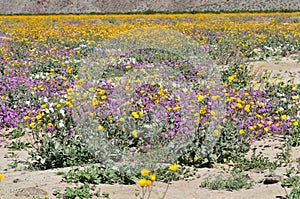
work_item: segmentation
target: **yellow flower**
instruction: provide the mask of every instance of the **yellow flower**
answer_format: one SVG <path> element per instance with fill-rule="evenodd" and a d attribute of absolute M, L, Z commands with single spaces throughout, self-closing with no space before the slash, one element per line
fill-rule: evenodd
<path fill-rule="evenodd" d="M 92 101 L 92 103 L 94 107 L 98 105 L 98 102 L 96 98 L 93 98 Z"/>
<path fill-rule="evenodd" d="M 36 116 L 36 120 L 37 118 L 38 120 L 42 118 L 42 114 L 41 116 L 40 114 Z"/>
<path fill-rule="evenodd" d="M 287 116 L 286 115 L 282 115 L 281 118 L 281 119 L 286 120 L 287 118 Z"/>
<path fill-rule="evenodd" d="M 100 99 L 104 100 L 108 98 L 104 95 L 100 97 L 102 98 Z"/>
<path fill-rule="evenodd" d="M 29 119 L 29 116 L 24 116 L 24 119 L 25 121 Z"/>
<path fill-rule="evenodd" d="M 30 125 L 30 129 L 31 127 L 32 129 L 36 128 L 36 125 L 34 123 L 30 123 L 29 127 Z"/>
<path fill-rule="evenodd" d="M 152 181 L 150 180 L 146 180 L 146 184 L 145 182 L 146 186 L 151 186 L 152 185 Z"/>
<path fill-rule="evenodd" d="M 143 178 L 139 180 L 138 179 L 138 184 L 142 187 L 143 187 L 147 184 L 146 183 L 147 180 Z"/>
<path fill-rule="evenodd" d="M 4 180 L 4 176 L 1 172 L 0 175 L 0 180 Z"/>
<path fill-rule="evenodd" d="M 137 138 L 138 134 L 138 132 L 134 130 L 134 131 L 131 132 L 131 135 L 135 138 Z"/>
<path fill-rule="evenodd" d="M 215 137 L 219 135 L 219 130 L 215 130 L 213 134 L 214 138 Z"/>
<path fill-rule="evenodd" d="M 173 164 L 169 166 L 169 169 L 174 172 L 178 170 L 178 165 L 177 164 Z"/>
<path fill-rule="evenodd" d="M 254 130 L 254 127 L 253 126 L 249 126 L 249 130 Z"/>
<path fill-rule="evenodd" d="M 73 92 L 72 91 L 72 88 L 68 88 L 65 90 L 69 93 Z"/>
<path fill-rule="evenodd" d="M 235 76 L 233 75 L 228 77 L 228 81 L 231 82 L 235 79 Z"/>
<path fill-rule="evenodd" d="M 130 69 L 132 67 L 129 65 L 125 67 L 127 68 L 125 69 Z"/>
<path fill-rule="evenodd" d="M 144 176 L 148 176 L 150 172 L 150 171 L 146 169 L 142 169 L 144 170 L 141 170 L 141 175 Z"/>
<path fill-rule="evenodd" d="M 132 116 L 137 119 L 140 117 L 138 113 L 136 112 L 132 112 Z"/>
<path fill-rule="evenodd" d="M 212 100 L 214 100 L 214 101 L 218 99 L 220 96 L 216 95 L 217 96 L 212 96 Z"/>
<path fill-rule="evenodd" d="M 48 106 L 45 104 L 44 104 L 40 107 L 44 109 Z"/>
<path fill-rule="evenodd" d="M 139 111 L 139 115 L 142 116 L 145 114 L 141 111 Z"/>
<path fill-rule="evenodd" d="M 199 92 L 196 97 L 197 97 L 198 101 L 202 101 L 204 98 Z"/>
<path fill-rule="evenodd" d="M 96 89 L 97 93 L 97 94 L 102 95 L 105 93 L 105 90 L 99 89 L 100 88 Z"/>
<path fill-rule="evenodd" d="M 172 109 L 175 111 L 175 112 L 180 109 L 180 106 L 179 105 L 175 105 L 177 106 Z"/>
<path fill-rule="evenodd" d="M 98 130 L 102 131 L 103 129 L 104 131 L 104 127 L 101 125 L 99 125 L 98 128 Z"/>
<path fill-rule="evenodd" d="M 245 133 L 243 129 L 240 129 L 239 132 L 240 135 L 243 135 Z"/>
<path fill-rule="evenodd" d="M 155 181 L 156 179 L 156 175 L 154 174 L 152 174 L 149 176 L 150 180 Z"/>
<path fill-rule="evenodd" d="M 244 108 L 245 111 L 249 113 L 250 111 L 250 107 L 251 107 L 248 103 Z"/>
<path fill-rule="evenodd" d="M 298 124 L 298 121 L 294 121 L 293 124 L 294 126 L 298 126 L 299 122 Z"/>

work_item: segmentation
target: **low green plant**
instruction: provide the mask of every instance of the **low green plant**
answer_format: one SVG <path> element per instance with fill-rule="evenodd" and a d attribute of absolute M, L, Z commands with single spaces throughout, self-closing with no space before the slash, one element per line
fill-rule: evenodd
<path fill-rule="evenodd" d="M 92 155 L 81 141 L 80 137 L 68 137 L 62 134 L 55 137 L 47 138 L 40 140 L 41 144 L 40 145 L 36 145 L 33 151 L 29 153 L 31 161 L 31 168 L 45 169 L 58 168 L 70 166 L 76 166 L 92 162 L 95 163 L 97 162 L 96 158 Z"/>
<path fill-rule="evenodd" d="M 21 128 L 15 128 L 10 134 L 10 138 L 12 139 L 16 139 L 21 137 L 25 134 L 24 131 L 21 130 Z"/>
<path fill-rule="evenodd" d="M 30 143 L 26 143 L 19 140 L 15 141 L 13 141 L 9 147 L 9 149 L 13 151 L 26 149 L 31 148 L 32 148 L 31 144 Z"/>
<path fill-rule="evenodd" d="M 253 152 L 250 158 L 251 159 L 244 158 L 246 157 L 235 157 L 233 171 L 238 172 L 244 171 L 248 171 L 252 169 L 259 169 L 263 170 L 267 169 L 274 170 L 279 166 L 281 165 L 280 161 L 278 160 L 271 162 L 268 157 L 263 156 L 262 152 L 261 151 L 258 155 L 256 152 L 256 149 L 253 149 Z"/>
<path fill-rule="evenodd" d="M 249 189 L 253 187 L 254 183 L 253 181 L 249 181 L 243 177 L 243 175 L 239 173 L 237 173 L 230 177 L 227 178 L 222 175 L 219 175 L 215 176 L 210 175 L 201 183 L 200 187 L 215 190 L 238 190 L 244 188 Z"/>
<path fill-rule="evenodd" d="M 300 177 L 299 173 L 300 169 L 300 158 L 298 158 L 297 161 L 298 163 L 297 168 L 287 169 L 285 174 L 286 178 L 282 180 L 281 186 L 285 189 L 286 193 L 286 198 L 289 199 L 299 199 L 300 197 Z M 288 195 L 286 188 L 292 188 L 291 192 Z"/>
<path fill-rule="evenodd" d="M 286 198 L 289 199 L 300 199 L 300 184 L 298 183 L 299 184 L 295 184 L 294 183 L 293 188 L 290 193 L 286 195 Z"/>
<path fill-rule="evenodd" d="M 66 187 L 63 193 L 60 192 L 62 191 L 57 191 L 53 194 L 58 198 L 67 199 L 73 199 L 78 198 L 85 199 L 89 199 L 95 196 L 98 198 L 100 198 L 101 194 L 100 195 L 100 190 L 96 190 L 96 189 L 95 185 L 92 185 L 92 186 L 87 183 L 84 183 L 86 184 L 76 186 L 72 188 L 73 187 Z M 106 194 L 104 194 L 107 196 L 110 196 Z"/>
<path fill-rule="evenodd" d="M 80 182 L 82 183 L 97 184 L 102 183 L 109 184 L 113 184 L 117 183 L 122 184 L 135 184 L 135 180 L 137 176 L 130 172 L 131 171 L 124 172 L 110 168 L 102 166 L 92 166 L 82 169 L 76 168 L 72 170 L 71 170 L 63 176 L 63 180 L 67 182 L 68 183 L 76 183 Z"/>

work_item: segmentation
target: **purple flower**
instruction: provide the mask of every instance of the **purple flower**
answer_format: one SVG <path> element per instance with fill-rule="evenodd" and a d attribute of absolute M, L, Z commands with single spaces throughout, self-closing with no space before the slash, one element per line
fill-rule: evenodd
<path fill-rule="evenodd" d="M 72 133 L 67 133 L 66 136 L 67 138 L 71 138 L 72 137 Z"/>

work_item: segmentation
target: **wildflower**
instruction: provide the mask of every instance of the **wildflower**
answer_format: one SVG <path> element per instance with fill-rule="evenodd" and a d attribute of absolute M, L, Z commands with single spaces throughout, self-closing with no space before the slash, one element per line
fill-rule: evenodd
<path fill-rule="evenodd" d="M 220 97 L 218 95 L 216 96 L 212 96 L 212 100 L 216 100 Z"/>
<path fill-rule="evenodd" d="M 104 128 L 101 124 L 100 126 L 99 124 L 98 129 L 100 131 L 104 130 Z"/>
<path fill-rule="evenodd" d="M 138 179 L 138 184 L 142 187 L 144 187 L 146 184 L 147 180 L 143 178 L 139 180 Z"/>
<path fill-rule="evenodd" d="M 169 166 L 169 169 L 174 172 L 178 170 L 178 165 L 177 164 L 173 164 Z"/>
<path fill-rule="evenodd" d="M 0 180 L 4 180 L 4 176 L 1 172 L 0 175 Z"/>
<path fill-rule="evenodd" d="M 142 169 L 144 170 L 141 170 L 141 175 L 144 176 L 148 176 L 150 172 L 150 171 L 146 169 Z"/>
<path fill-rule="evenodd" d="M 63 128 L 65 126 L 63 121 L 61 119 L 58 125 L 59 128 Z"/>
<path fill-rule="evenodd" d="M 132 112 L 132 116 L 136 119 L 138 119 L 140 117 L 138 113 L 136 112 Z"/>
<path fill-rule="evenodd" d="M 199 92 L 196 97 L 197 97 L 198 101 L 202 101 L 204 98 Z"/>
<path fill-rule="evenodd" d="M 299 124 L 298 121 L 293 121 L 293 125 L 296 126 L 300 125 Z"/>
<path fill-rule="evenodd" d="M 40 120 L 42 117 L 42 115 L 38 114 L 36 117 L 36 119 Z"/>
<path fill-rule="evenodd" d="M 231 82 L 235 79 L 235 76 L 233 75 L 228 77 L 228 81 Z"/>
<path fill-rule="evenodd" d="M 30 123 L 29 127 L 30 125 L 30 129 L 31 127 L 32 129 L 36 128 L 36 125 L 34 123 Z"/>
<path fill-rule="evenodd" d="M 94 107 L 98 105 L 98 102 L 96 98 L 93 98 L 92 100 L 92 104 Z"/>
<path fill-rule="evenodd" d="M 146 184 L 145 182 L 146 186 L 151 186 L 152 185 L 152 181 L 150 180 L 146 180 Z"/>
<path fill-rule="evenodd" d="M 151 174 L 149 177 L 150 180 L 155 181 L 156 179 L 156 175 L 155 174 Z"/>
<path fill-rule="evenodd" d="M 250 111 L 250 105 L 248 103 L 244 108 L 245 111 L 249 113 Z"/>
<path fill-rule="evenodd" d="M 135 130 L 131 132 L 131 135 L 135 138 L 137 138 L 138 134 L 139 133 Z"/>
<path fill-rule="evenodd" d="M 243 135 L 245 133 L 243 129 L 240 129 L 239 132 L 240 135 Z"/>
<path fill-rule="evenodd" d="M 219 130 L 215 130 L 213 134 L 214 138 L 215 137 L 219 135 Z"/>
<path fill-rule="evenodd" d="M 175 112 L 180 109 L 180 106 L 179 105 L 175 105 L 177 106 L 172 109 L 175 111 Z"/>

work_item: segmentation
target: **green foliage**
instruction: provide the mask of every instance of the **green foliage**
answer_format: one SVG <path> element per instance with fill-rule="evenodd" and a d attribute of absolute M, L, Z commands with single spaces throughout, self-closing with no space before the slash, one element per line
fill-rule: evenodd
<path fill-rule="evenodd" d="M 279 160 L 274 160 L 276 161 L 271 162 L 268 157 L 262 156 L 264 155 L 260 152 L 259 154 L 256 154 L 256 150 L 254 149 L 250 159 L 248 159 L 244 157 L 240 157 L 236 156 L 234 159 L 234 166 L 233 170 L 236 171 L 248 171 L 252 169 L 259 169 L 263 170 L 267 169 L 274 170 L 278 167 L 282 165 L 281 164 Z"/>
<path fill-rule="evenodd" d="M 81 185 L 71 188 L 73 187 L 67 187 L 64 192 L 64 193 L 59 192 L 61 191 L 57 191 L 53 194 L 58 198 L 67 199 L 74 199 L 78 198 L 85 199 L 89 199 L 95 196 L 98 198 L 100 198 L 101 194 L 100 195 L 100 190 L 96 190 L 95 185 L 91 186 L 87 183 L 80 186 Z M 108 196 L 106 192 L 103 196 L 106 198 L 109 198 L 109 194 Z"/>
<path fill-rule="evenodd" d="M 30 143 L 26 143 L 19 140 L 15 141 L 13 141 L 9 147 L 9 149 L 13 151 L 26 149 L 31 148 L 32 148 L 32 145 Z"/>
<path fill-rule="evenodd" d="M 10 134 L 10 138 L 12 139 L 16 139 L 21 137 L 25 134 L 24 131 L 23 132 L 21 128 L 15 128 Z"/>
<path fill-rule="evenodd" d="M 82 143 L 80 137 L 67 137 L 62 134 L 56 137 L 41 139 L 40 142 L 41 144 L 36 146 L 35 150 L 29 153 L 31 161 L 31 167 L 41 169 L 45 169 L 58 168 L 72 166 L 80 165 L 93 162 L 97 162 L 94 156 L 88 151 L 86 146 Z"/>
<path fill-rule="evenodd" d="M 242 174 L 235 174 L 231 177 L 226 178 L 222 175 L 220 175 L 214 176 L 210 175 L 201 183 L 200 187 L 215 190 L 230 190 L 230 191 L 234 190 L 238 190 L 244 188 L 249 189 L 253 187 L 253 183 L 252 181 L 248 182 L 248 180 L 243 177 Z"/>
<path fill-rule="evenodd" d="M 138 176 L 129 172 L 131 171 L 124 172 L 112 169 L 113 168 L 106 168 L 103 166 L 91 166 L 93 167 L 89 167 L 82 169 L 77 168 L 70 171 L 66 174 L 63 177 L 64 181 L 68 182 L 69 183 L 78 183 L 76 182 L 95 184 L 103 183 L 108 184 L 135 184 L 135 180 Z"/>

